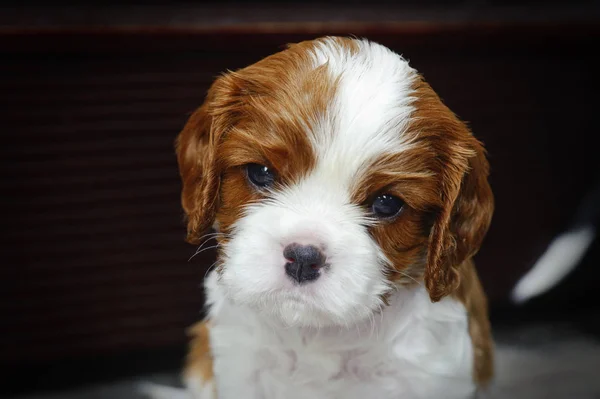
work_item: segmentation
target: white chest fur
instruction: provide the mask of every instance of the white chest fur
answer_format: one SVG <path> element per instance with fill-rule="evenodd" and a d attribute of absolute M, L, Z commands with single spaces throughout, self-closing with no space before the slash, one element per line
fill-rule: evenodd
<path fill-rule="evenodd" d="M 208 302 L 210 306 L 211 330 L 210 335 L 217 391 L 222 399 L 361 398 L 400 398 L 404 399 L 431 398 L 467 398 L 474 394 L 475 388 L 472 378 L 473 351 L 469 334 L 466 311 L 460 302 L 449 298 L 435 304 L 431 303 L 423 287 L 398 291 L 390 298 L 390 305 L 372 319 L 345 328 L 306 329 L 295 327 L 284 327 L 267 316 L 227 301 L 216 281 L 216 276 L 213 272 L 207 280 Z"/>

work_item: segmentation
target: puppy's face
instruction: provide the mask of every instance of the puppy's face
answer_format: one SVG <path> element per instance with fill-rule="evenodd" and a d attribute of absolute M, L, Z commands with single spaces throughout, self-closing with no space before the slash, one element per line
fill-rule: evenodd
<path fill-rule="evenodd" d="M 477 251 L 489 224 L 493 206 L 491 193 L 487 181 L 488 166 L 480 143 L 444 105 L 420 76 L 399 56 L 377 44 L 350 39 L 328 38 L 294 45 L 247 68 L 221 76 L 212 86 L 204 105 L 193 114 L 178 139 L 177 150 L 183 184 L 182 203 L 188 217 L 188 240 L 196 244 L 212 225 L 219 231 L 219 282 L 231 300 L 275 316 L 286 323 L 315 326 L 347 325 L 368 317 L 385 305 L 385 298 L 393 289 L 423 281 L 435 301 L 452 292 L 459 283 L 458 266 Z"/>

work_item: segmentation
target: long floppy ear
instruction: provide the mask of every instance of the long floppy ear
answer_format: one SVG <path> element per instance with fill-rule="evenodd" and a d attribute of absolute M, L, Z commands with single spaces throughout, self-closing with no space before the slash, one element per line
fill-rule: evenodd
<path fill-rule="evenodd" d="M 447 154 L 440 158 L 446 162 L 442 176 L 444 186 L 442 190 L 443 204 L 430 232 L 428 257 L 424 278 L 431 300 L 435 302 L 457 290 L 460 283 L 459 266 L 477 253 L 490 224 L 494 206 L 493 194 L 488 182 L 489 167 L 482 144 L 474 138 L 463 123 L 453 118 L 453 126 L 460 131 L 453 137 L 458 140 L 451 146 Z"/>
<path fill-rule="evenodd" d="M 194 244 L 198 244 L 201 237 L 214 223 L 219 201 L 220 177 L 221 173 L 217 157 L 217 150 L 224 134 L 236 121 L 236 110 L 239 106 L 239 89 L 232 73 L 219 77 L 213 84 L 209 90 L 204 104 L 191 115 L 176 141 L 176 152 L 182 184 L 181 202 L 187 218 L 187 241 Z"/>

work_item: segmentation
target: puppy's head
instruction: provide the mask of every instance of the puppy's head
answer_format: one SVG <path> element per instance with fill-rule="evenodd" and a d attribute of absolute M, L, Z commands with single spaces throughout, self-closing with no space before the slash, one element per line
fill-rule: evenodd
<path fill-rule="evenodd" d="M 191 117 L 177 140 L 178 161 L 183 182 L 182 203 L 188 218 L 188 240 L 195 244 L 212 225 L 220 232 L 218 280 L 231 300 L 276 316 L 289 324 L 315 325 L 346 325 L 367 317 L 380 308 L 391 290 L 423 281 L 433 302 L 451 293 L 459 284 L 458 266 L 477 252 L 492 216 L 493 198 L 487 181 L 488 167 L 482 146 L 403 58 L 384 47 L 367 41 L 336 38 L 326 38 L 297 44 L 244 69 L 220 76 L 210 88 L 205 102 Z"/>

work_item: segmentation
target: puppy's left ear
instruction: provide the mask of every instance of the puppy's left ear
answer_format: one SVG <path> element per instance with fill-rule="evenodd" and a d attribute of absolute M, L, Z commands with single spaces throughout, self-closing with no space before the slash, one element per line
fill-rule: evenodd
<path fill-rule="evenodd" d="M 494 199 L 488 180 L 489 166 L 482 144 L 476 140 L 464 124 L 452 115 L 449 127 L 452 131 L 449 135 L 451 143 L 440 156 L 442 163 L 442 207 L 436 218 L 430 233 L 427 261 L 424 278 L 431 300 L 435 302 L 455 291 L 460 283 L 459 269 L 462 263 L 476 254 L 479 249 L 490 224 L 494 207 Z"/>

